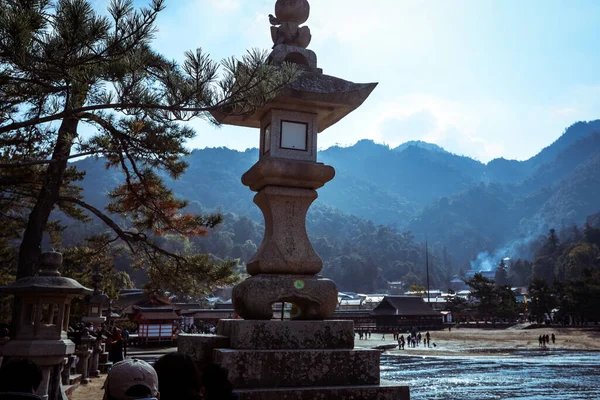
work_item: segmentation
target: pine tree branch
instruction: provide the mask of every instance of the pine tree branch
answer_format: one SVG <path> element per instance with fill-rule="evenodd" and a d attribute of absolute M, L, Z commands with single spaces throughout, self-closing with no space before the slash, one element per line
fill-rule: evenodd
<path fill-rule="evenodd" d="M 85 112 L 112 109 L 122 110 L 135 109 L 143 109 L 160 110 L 174 112 L 208 112 L 219 108 L 214 106 L 204 107 L 196 107 L 188 108 L 181 106 L 174 105 L 172 106 L 164 106 L 155 104 L 119 103 L 112 103 L 110 104 L 102 104 L 69 109 L 46 117 L 34 118 L 21 122 L 11 124 L 0 127 L 0 133 L 5 133 L 14 130 L 50 122 L 62 119 L 66 117 Z"/>
<path fill-rule="evenodd" d="M 61 158 L 42 160 L 20 161 L 13 163 L 0 163 L 0 169 L 5 168 L 11 168 L 26 167 L 38 165 L 43 165 L 50 164 L 65 160 L 92 155 L 98 154 L 102 153 L 103 154 L 108 151 L 98 150 L 91 151 L 80 153 Z"/>
<path fill-rule="evenodd" d="M 78 198 L 66 196 L 59 196 L 58 202 L 66 202 L 73 203 L 89 211 L 102 221 L 119 236 L 119 238 L 125 242 L 133 253 L 137 253 L 134 247 L 134 244 L 141 245 L 146 253 L 150 248 L 155 252 L 176 260 L 179 261 L 185 261 L 185 258 L 163 249 L 150 241 L 147 235 L 143 233 L 123 230 L 114 220 L 95 207 Z"/>
<path fill-rule="evenodd" d="M 5 83 L 2 81 L 12 81 L 20 83 L 30 84 L 40 86 L 47 89 L 46 93 L 54 93 L 66 90 L 69 87 L 65 86 L 55 86 L 46 82 L 35 79 L 20 78 L 12 76 L 0 76 L 0 84 Z"/>
<path fill-rule="evenodd" d="M 83 107 L 66 109 L 62 112 L 44 117 L 39 117 L 16 123 L 14 123 L 0 127 L 0 133 L 5 133 L 10 131 L 59 120 L 74 115 L 92 111 L 109 110 L 126 110 L 135 109 L 158 110 L 176 113 L 206 113 L 212 111 L 218 111 L 224 114 L 233 115 L 239 115 L 246 114 L 246 112 L 237 112 L 225 111 L 225 109 L 233 109 L 234 106 L 246 100 L 234 101 L 231 100 L 259 87 L 260 82 L 255 82 L 244 87 L 238 88 L 236 92 L 222 99 L 213 105 L 202 107 L 188 107 L 184 105 L 177 104 L 171 105 L 165 105 L 149 103 L 130 103 L 124 102 L 92 105 Z M 281 90 L 282 85 L 264 93 L 266 97 L 270 96 Z"/>

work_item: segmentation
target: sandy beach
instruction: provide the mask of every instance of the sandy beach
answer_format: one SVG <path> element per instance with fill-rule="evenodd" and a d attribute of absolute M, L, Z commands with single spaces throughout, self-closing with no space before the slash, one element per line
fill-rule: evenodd
<path fill-rule="evenodd" d="M 600 350 L 600 329 L 557 328 L 520 329 L 516 328 L 500 329 L 454 328 L 450 331 L 431 331 L 431 348 L 423 347 L 423 343 L 417 348 L 410 348 L 406 346 L 404 350 L 387 350 L 391 352 L 417 356 L 447 356 L 451 355 L 486 356 L 494 355 L 503 356 L 509 356 L 516 350 L 538 350 L 542 351 L 571 350 Z M 359 340 L 357 335 L 355 342 L 356 347 L 368 348 L 395 343 L 392 334 L 386 334 L 384 341 L 381 334 L 372 334 L 369 340 Z M 557 340 L 555 344 L 550 343 L 544 348 L 540 348 L 538 338 L 542 334 L 551 336 L 553 332 Z M 426 332 L 421 332 L 423 336 Z"/>

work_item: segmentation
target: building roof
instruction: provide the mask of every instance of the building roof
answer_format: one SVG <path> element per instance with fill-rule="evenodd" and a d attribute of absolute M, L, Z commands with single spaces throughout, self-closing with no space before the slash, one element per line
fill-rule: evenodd
<path fill-rule="evenodd" d="M 235 315 L 235 311 L 232 309 L 202 309 L 200 310 L 195 310 L 194 317 L 196 319 L 227 319 L 231 318 Z"/>
<path fill-rule="evenodd" d="M 372 311 L 372 315 L 388 315 L 411 316 L 438 316 L 442 315 L 438 311 L 434 311 L 430 306 L 426 304 L 423 298 L 415 296 L 386 296 L 380 304 Z"/>
<path fill-rule="evenodd" d="M 141 322 L 145 322 L 165 320 L 178 320 L 180 317 L 175 312 L 171 310 L 172 311 L 168 311 L 152 312 L 142 311 L 135 316 L 135 320 Z"/>
<path fill-rule="evenodd" d="M 340 300 L 339 299 L 338 304 L 341 306 L 349 306 L 351 305 L 358 306 L 362 305 L 363 301 L 362 299 L 349 299 L 345 298 Z"/>
<path fill-rule="evenodd" d="M 342 318 L 367 318 L 371 316 L 371 312 L 368 310 L 336 310 L 329 319 Z"/>

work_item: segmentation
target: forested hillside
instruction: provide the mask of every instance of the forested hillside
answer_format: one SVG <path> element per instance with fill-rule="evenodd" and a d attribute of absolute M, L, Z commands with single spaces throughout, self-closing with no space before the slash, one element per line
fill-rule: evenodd
<path fill-rule="evenodd" d="M 319 191 L 319 198 L 310 210 L 308 220 L 309 235 L 325 264 L 324 274 L 333 277 L 344 290 L 368 291 L 385 290 L 388 281 L 402 280 L 410 284 L 424 283 L 424 239 L 428 237 L 432 254 L 434 284 L 443 286 L 461 269 L 465 270 L 479 253 L 486 252 L 492 255 L 504 247 L 511 258 L 531 258 L 536 248 L 529 245 L 533 239 L 546 234 L 548 229 L 582 225 L 587 216 L 600 211 L 600 121 L 586 123 L 580 122 L 567 129 L 562 137 L 529 160 L 523 162 L 500 159 L 485 164 L 467 157 L 454 155 L 436 146 L 420 142 L 411 142 L 393 149 L 365 139 L 348 148 L 333 147 L 319 153 L 319 161 L 336 167 L 336 178 Z M 190 210 L 204 212 L 219 211 L 225 215 L 225 223 L 207 238 L 192 241 L 195 250 L 209 252 L 221 258 L 233 257 L 246 261 L 260 244 L 262 236 L 262 214 L 252 202 L 253 193 L 241 184 L 240 177 L 258 158 L 257 149 L 241 152 L 223 148 L 194 150 L 189 157 L 189 169 L 179 180 L 165 179 L 178 196 L 190 200 Z M 118 179 L 113 170 L 105 170 L 103 160 L 86 159 L 76 163 L 77 169 L 87 171 L 83 184 L 86 201 L 98 206 L 105 205 L 107 192 L 114 187 Z M 69 241 L 95 230 L 94 224 L 83 228 L 72 227 Z"/>

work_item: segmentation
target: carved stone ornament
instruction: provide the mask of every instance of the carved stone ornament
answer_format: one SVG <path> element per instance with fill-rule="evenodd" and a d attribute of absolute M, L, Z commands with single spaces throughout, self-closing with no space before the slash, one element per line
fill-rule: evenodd
<path fill-rule="evenodd" d="M 307 48 L 312 38 L 310 30 L 307 26 L 300 27 L 300 25 L 306 22 L 310 14 L 310 6 L 307 0 L 277 0 L 275 7 L 275 16 L 269 14 L 269 20 L 272 26 L 271 33 L 274 44 L 274 48 L 281 44 L 296 46 L 303 48 Z"/>

